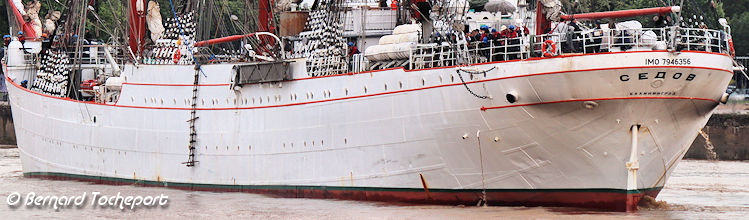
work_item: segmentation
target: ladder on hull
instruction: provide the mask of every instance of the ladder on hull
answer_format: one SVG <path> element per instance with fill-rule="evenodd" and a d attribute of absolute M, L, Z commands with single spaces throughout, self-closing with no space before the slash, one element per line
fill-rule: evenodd
<path fill-rule="evenodd" d="M 189 161 L 181 163 L 189 167 L 193 167 L 199 161 L 195 161 L 195 152 L 197 139 L 197 135 L 195 125 L 196 120 L 199 118 L 196 114 L 197 100 L 200 71 L 197 67 L 196 69 L 194 79 L 193 91 L 191 104 L 191 108 L 190 119 L 186 122 L 189 122 L 190 134 L 189 142 L 188 147 L 189 151 L 188 160 Z"/>

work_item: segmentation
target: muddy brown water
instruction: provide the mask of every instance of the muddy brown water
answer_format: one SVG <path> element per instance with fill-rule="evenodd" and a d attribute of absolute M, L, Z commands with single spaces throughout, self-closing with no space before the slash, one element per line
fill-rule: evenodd
<path fill-rule="evenodd" d="M 655 219 L 745 219 L 749 214 L 749 161 L 714 161 L 686 160 L 681 162 L 658 197 L 645 208 L 633 213 L 605 212 L 571 208 L 549 207 L 492 207 L 397 205 L 381 203 L 332 200 L 276 198 L 255 194 L 198 192 L 149 187 L 121 186 L 100 185 L 73 181 L 54 181 L 23 177 L 17 148 L 0 148 L 0 215 L 2 219 L 53 218 L 71 219 L 76 218 L 157 218 L 161 219 L 192 218 L 215 218 L 220 219 L 233 218 L 266 219 L 581 219 L 630 219 L 634 218 Z M 134 210 L 83 205 L 79 208 L 72 207 L 56 210 L 50 207 L 39 208 L 22 206 L 13 208 L 7 205 L 7 197 L 16 191 L 24 196 L 30 192 L 42 195 L 58 196 L 77 195 L 84 193 L 99 192 L 103 195 L 111 195 L 154 196 L 162 194 L 169 196 L 168 204 L 164 207 L 138 208 Z"/>

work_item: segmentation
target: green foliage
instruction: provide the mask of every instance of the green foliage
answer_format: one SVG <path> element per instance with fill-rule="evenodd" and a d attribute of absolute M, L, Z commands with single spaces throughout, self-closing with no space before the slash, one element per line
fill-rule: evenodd
<path fill-rule="evenodd" d="M 6 2 L 4 1 L 0 1 L 0 35 L 4 35 L 9 34 L 9 26 L 8 21 L 9 23 L 6 7 Z"/>
<path fill-rule="evenodd" d="M 745 56 L 749 55 L 749 12 L 742 12 L 741 14 L 737 15 L 730 19 L 729 23 L 732 28 L 732 35 L 734 44 L 736 51 L 737 56 Z"/>
<path fill-rule="evenodd" d="M 727 18 L 732 29 L 732 35 L 734 44 L 736 51 L 737 56 L 749 56 L 749 0 L 725 0 L 721 2 L 725 7 L 725 17 Z"/>
<path fill-rule="evenodd" d="M 732 28 L 732 35 L 737 55 L 744 56 L 749 55 L 749 0 L 684 0 L 684 5 L 682 9 L 685 24 L 692 18 L 692 23 L 687 25 L 694 25 L 694 22 L 704 22 L 709 27 L 713 29 L 723 29 L 716 21 L 720 18 L 727 18 Z M 682 1 L 678 0 L 669 1 L 667 0 L 635 0 L 629 1 L 607 0 L 562 0 L 565 12 L 570 13 L 579 13 L 618 10 L 639 8 L 660 7 L 668 5 L 677 5 Z M 652 20 L 648 17 L 639 17 L 638 20 L 642 22 L 644 26 L 648 26 L 652 25 Z M 701 15 L 703 19 L 698 19 Z M 693 19 L 696 15 L 697 19 Z"/>
<path fill-rule="evenodd" d="M 484 5 L 489 1 L 487 0 L 469 0 L 470 8 L 475 10 L 476 11 L 483 11 L 484 7 Z"/>
<path fill-rule="evenodd" d="M 101 20 L 101 23 L 92 15 L 87 16 L 88 20 L 86 24 L 87 30 L 92 31 L 95 38 L 108 42 L 112 42 L 113 41 L 112 37 L 109 32 L 116 38 L 119 38 L 114 40 L 120 40 L 125 36 L 127 25 L 127 7 L 126 3 L 120 0 L 99 0 L 99 7 L 97 12 L 96 12 Z"/>

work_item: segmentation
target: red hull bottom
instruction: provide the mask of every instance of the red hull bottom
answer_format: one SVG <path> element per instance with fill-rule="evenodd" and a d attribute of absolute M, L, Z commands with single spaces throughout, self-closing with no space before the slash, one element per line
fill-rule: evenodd
<path fill-rule="evenodd" d="M 24 176 L 44 179 L 61 180 L 72 180 L 111 185 L 133 185 L 155 187 L 163 187 L 175 189 L 197 191 L 228 192 L 241 192 L 273 195 L 281 197 L 297 198 L 335 199 L 400 203 L 428 204 L 445 205 L 480 205 L 484 197 L 487 205 L 498 206 L 523 206 L 572 207 L 589 208 L 610 211 L 636 211 L 638 202 L 646 195 L 655 198 L 660 191 L 661 187 L 638 190 L 600 189 L 487 189 L 485 193 L 478 189 L 455 190 L 451 189 L 431 189 L 427 190 L 415 188 L 390 188 L 356 187 L 304 186 L 239 185 L 222 185 L 178 183 L 150 181 L 56 173 L 24 173 Z"/>

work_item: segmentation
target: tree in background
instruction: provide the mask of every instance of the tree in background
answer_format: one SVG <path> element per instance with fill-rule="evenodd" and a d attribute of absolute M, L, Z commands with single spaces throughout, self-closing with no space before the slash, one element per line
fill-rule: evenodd
<path fill-rule="evenodd" d="M 474 9 L 476 11 L 483 11 L 484 9 L 484 5 L 489 1 L 487 0 L 469 0 L 470 8 L 470 9 Z"/>
<path fill-rule="evenodd" d="M 737 56 L 749 56 L 749 12 L 742 12 L 742 13 L 731 15 L 729 15 L 729 23 L 732 29 L 732 35 L 735 48 Z"/>
<path fill-rule="evenodd" d="M 749 0 L 724 0 L 722 5 L 725 5 L 725 14 L 731 26 L 732 30 L 732 35 L 735 48 L 737 56 L 749 56 L 749 10 Z"/>
<path fill-rule="evenodd" d="M 749 0 L 725 0 L 721 1 L 713 0 L 683 0 L 684 4 L 682 10 L 682 16 L 684 20 L 684 24 L 689 27 L 695 27 L 695 21 L 698 25 L 703 22 L 709 27 L 713 29 L 723 29 L 717 22 L 719 18 L 727 18 L 732 28 L 732 35 L 737 55 L 749 55 Z M 564 7 L 566 13 L 579 13 L 601 11 L 623 10 L 628 9 L 656 7 L 678 5 L 682 2 L 679 0 L 635 0 L 629 1 L 607 0 L 562 0 Z M 651 17 L 641 17 L 636 19 L 643 23 L 644 26 L 652 26 L 653 22 Z"/>
<path fill-rule="evenodd" d="M 0 1 L 0 35 L 4 35 L 9 34 L 9 26 L 8 22 L 9 22 L 7 14 L 6 6 L 6 2 L 4 1 Z"/>

